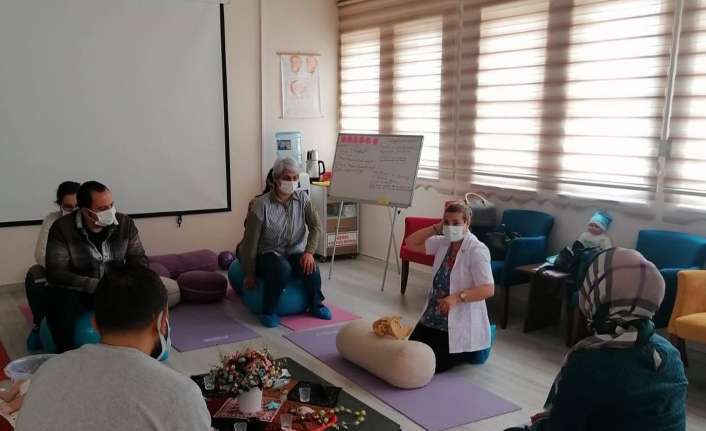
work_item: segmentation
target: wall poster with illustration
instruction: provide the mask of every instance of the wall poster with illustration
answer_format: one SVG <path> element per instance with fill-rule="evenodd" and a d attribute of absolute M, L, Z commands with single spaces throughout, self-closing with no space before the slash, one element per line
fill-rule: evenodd
<path fill-rule="evenodd" d="M 316 54 L 280 53 L 282 96 L 282 118 L 318 118 L 323 117 L 321 107 L 319 74 L 320 60 L 320 55 Z"/>

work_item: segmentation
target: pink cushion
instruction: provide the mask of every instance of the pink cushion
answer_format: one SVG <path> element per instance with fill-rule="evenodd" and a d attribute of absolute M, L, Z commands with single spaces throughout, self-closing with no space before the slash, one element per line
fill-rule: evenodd
<path fill-rule="evenodd" d="M 227 289 L 227 281 L 224 276 L 216 272 L 200 271 L 189 271 L 181 274 L 177 279 L 181 296 L 181 300 L 185 302 L 200 303 L 216 302 L 224 297 Z"/>
<path fill-rule="evenodd" d="M 216 271 L 218 268 L 218 258 L 215 252 L 206 249 L 202 249 L 189 252 L 177 254 L 169 254 L 149 257 L 150 263 L 158 263 L 162 265 L 169 271 L 170 277 L 176 279 L 183 273 L 190 271 Z"/>

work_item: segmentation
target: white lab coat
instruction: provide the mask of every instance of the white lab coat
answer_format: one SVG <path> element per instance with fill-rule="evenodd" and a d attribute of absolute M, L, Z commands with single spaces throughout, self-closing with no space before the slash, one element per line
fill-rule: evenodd
<path fill-rule="evenodd" d="M 448 318 L 449 348 L 450 353 L 472 352 L 489 348 L 491 343 L 490 325 L 485 300 L 473 302 L 459 303 L 450 310 Z M 466 289 L 477 287 L 488 284 L 494 284 L 492 273 L 490 254 L 486 245 L 481 242 L 471 233 L 467 232 L 464 238 L 450 275 L 450 294 L 454 294 Z M 445 236 L 437 235 L 426 239 L 425 246 L 427 255 L 434 255 L 433 274 L 437 273 L 446 256 L 450 242 Z"/>

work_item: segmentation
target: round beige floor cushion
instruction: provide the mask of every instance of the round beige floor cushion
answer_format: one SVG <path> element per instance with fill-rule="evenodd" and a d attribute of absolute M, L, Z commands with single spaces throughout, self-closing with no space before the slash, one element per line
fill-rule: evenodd
<path fill-rule="evenodd" d="M 175 280 L 165 277 L 160 277 L 167 291 L 168 301 L 168 307 L 171 308 L 178 304 L 180 301 L 180 292 L 178 284 Z"/>
<path fill-rule="evenodd" d="M 341 356 L 366 370 L 395 387 L 410 389 L 422 387 L 428 384 L 434 375 L 435 371 L 435 354 L 429 346 L 421 342 L 405 340 L 399 340 L 388 337 L 380 338 L 372 332 L 372 324 L 361 319 L 352 322 L 342 327 L 337 336 L 337 348 Z"/>

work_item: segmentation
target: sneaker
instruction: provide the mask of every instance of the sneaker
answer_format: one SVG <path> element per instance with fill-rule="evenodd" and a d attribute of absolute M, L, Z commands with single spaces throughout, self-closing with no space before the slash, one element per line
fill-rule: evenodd
<path fill-rule="evenodd" d="M 259 315 L 259 317 L 260 322 L 266 327 L 271 328 L 278 326 L 280 322 L 279 318 L 277 314 L 263 314 Z"/>
<path fill-rule="evenodd" d="M 324 320 L 331 320 L 332 318 L 332 314 L 329 308 L 324 305 L 319 305 L 314 307 L 311 311 L 311 315 L 312 315 L 317 318 Z"/>
<path fill-rule="evenodd" d="M 28 336 L 26 343 L 27 349 L 29 353 L 35 353 L 43 350 L 43 346 L 41 341 L 40 332 L 38 328 L 36 328 L 31 330 L 30 334 Z"/>

